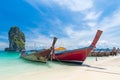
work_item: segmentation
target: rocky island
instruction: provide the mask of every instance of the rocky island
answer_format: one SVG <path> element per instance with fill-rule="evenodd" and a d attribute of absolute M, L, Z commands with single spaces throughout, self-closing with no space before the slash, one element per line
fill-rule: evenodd
<path fill-rule="evenodd" d="M 25 49 L 25 36 L 23 32 L 16 26 L 12 27 L 11 27 L 8 33 L 9 43 L 9 48 L 5 48 L 5 51 L 15 51 L 16 52 L 17 51 L 18 52 Z"/>

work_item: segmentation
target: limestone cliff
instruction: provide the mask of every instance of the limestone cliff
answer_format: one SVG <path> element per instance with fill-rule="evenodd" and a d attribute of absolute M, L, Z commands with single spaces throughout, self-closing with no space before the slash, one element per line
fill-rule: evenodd
<path fill-rule="evenodd" d="M 9 38 L 8 36 L 9 40 L 9 48 L 5 48 L 5 51 L 20 51 L 24 49 L 25 49 L 25 35 L 24 34 L 18 27 L 14 26 L 15 27 L 11 27 L 8 33 Z"/>

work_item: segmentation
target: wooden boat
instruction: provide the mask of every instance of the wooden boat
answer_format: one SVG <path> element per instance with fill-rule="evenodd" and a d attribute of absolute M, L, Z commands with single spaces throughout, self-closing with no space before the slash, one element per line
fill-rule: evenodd
<path fill-rule="evenodd" d="M 48 49 L 44 49 L 40 51 L 35 52 L 30 54 L 28 54 L 24 51 L 23 50 L 20 56 L 22 58 L 28 60 L 34 61 L 47 62 L 48 58 L 51 56 L 51 52 L 52 52 L 54 48 L 53 48 L 56 42 L 57 38 L 55 36 L 52 44 L 52 46 Z"/>
<path fill-rule="evenodd" d="M 90 54 L 89 56 L 97 57 L 96 56 L 98 57 L 107 56 L 111 55 L 110 54 L 110 49 L 108 48 L 106 49 L 93 49 L 93 50 Z"/>
<path fill-rule="evenodd" d="M 114 56 L 118 55 L 119 49 L 120 48 L 116 49 L 116 47 L 113 47 L 112 52 L 111 50 L 110 55 Z"/>
<path fill-rule="evenodd" d="M 87 47 L 79 49 L 69 50 L 64 51 L 60 52 L 57 53 L 57 52 L 53 54 L 53 55 L 52 59 L 55 60 L 57 60 L 67 62 L 76 62 L 82 64 L 91 51 L 96 45 L 96 44 L 100 37 L 102 33 L 102 31 L 100 30 L 98 30 L 96 35 L 91 45 Z"/>

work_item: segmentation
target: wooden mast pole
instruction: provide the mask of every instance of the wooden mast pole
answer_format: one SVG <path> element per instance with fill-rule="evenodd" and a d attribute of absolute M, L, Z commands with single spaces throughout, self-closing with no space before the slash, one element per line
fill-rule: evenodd
<path fill-rule="evenodd" d="M 54 47 L 57 40 L 57 38 L 55 36 L 51 47 L 50 60 L 52 61 L 53 56 L 55 48 L 54 50 Z"/>

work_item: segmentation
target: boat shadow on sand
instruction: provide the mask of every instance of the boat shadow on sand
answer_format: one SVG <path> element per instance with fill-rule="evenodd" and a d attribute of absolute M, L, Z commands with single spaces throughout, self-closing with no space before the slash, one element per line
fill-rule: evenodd
<path fill-rule="evenodd" d="M 87 64 L 82 63 L 84 64 L 78 63 L 74 63 L 68 62 L 64 62 L 58 61 L 60 62 L 56 61 L 53 61 L 54 63 L 63 65 L 70 66 L 74 66 L 85 67 L 97 69 L 104 70 L 106 70 L 106 68 L 99 67 Z"/>
<path fill-rule="evenodd" d="M 86 71 L 93 72 L 101 73 L 112 74 L 116 75 L 120 75 L 120 73 L 114 72 L 110 72 L 112 71 L 107 70 L 107 68 L 100 67 L 92 65 L 86 64 L 82 63 L 84 64 L 76 63 L 71 63 L 65 62 L 51 61 L 46 62 L 48 63 L 43 63 L 32 61 L 32 62 L 28 60 L 21 60 L 28 64 L 32 64 L 38 66 L 43 66 L 48 68 L 52 68 L 56 65 L 64 66 L 69 66 L 67 67 L 73 66 L 86 68 L 86 67 L 88 68 L 84 70 Z M 58 66 L 56 66 L 56 67 L 57 67 Z"/>
<path fill-rule="evenodd" d="M 55 65 L 64 66 L 72 66 L 85 67 L 97 69 L 106 70 L 106 68 L 99 67 L 87 64 L 82 63 L 84 64 L 78 63 L 74 63 L 68 62 L 54 61 L 49 61 L 45 63 L 33 61 L 26 60 L 22 59 L 21 61 L 27 64 L 32 64 L 38 66 L 44 66 L 50 68 L 51 68 Z"/>
<path fill-rule="evenodd" d="M 96 69 L 105 70 L 107 69 L 105 68 L 99 67 L 86 64 L 82 64 L 83 67 L 87 67 Z"/>
<path fill-rule="evenodd" d="M 78 64 L 74 64 L 73 62 L 73 64 L 69 63 L 67 63 L 67 65 L 72 66 L 78 66 L 82 67 L 86 67 L 88 68 L 84 70 L 86 71 L 93 72 L 101 73 L 110 74 L 116 75 L 120 75 L 120 73 L 118 72 L 114 72 L 110 71 L 106 68 L 95 66 L 87 64 L 81 64 L 83 65 Z M 65 62 L 65 64 L 66 64 L 66 63 Z"/>

